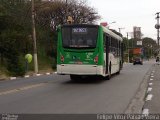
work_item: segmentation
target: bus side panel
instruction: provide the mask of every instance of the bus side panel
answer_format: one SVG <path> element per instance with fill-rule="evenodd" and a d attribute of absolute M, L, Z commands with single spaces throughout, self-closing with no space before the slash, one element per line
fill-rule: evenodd
<path fill-rule="evenodd" d="M 106 39 L 105 37 L 106 41 L 106 44 L 105 42 L 106 46 L 106 52 L 105 50 L 106 54 L 106 74 L 108 74 L 108 70 L 109 62 L 109 48 L 110 44 L 109 46 L 110 39 L 109 36 L 105 35 Z"/>
<path fill-rule="evenodd" d="M 120 54 L 121 60 L 121 69 L 122 69 L 124 61 L 124 51 L 123 53 L 124 49 L 124 45 L 125 44 L 121 43 L 121 49 L 120 47 L 121 51 L 121 56 Z"/>
<path fill-rule="evenodd" d="M 98 40 L 97 45 L 99 57 L 98 64 L 99 66 L 103 66 L 103 71 L 102 71 L 104 76 L 105 72 L 105 65 L 104 52 L 104 43 L 105 45 L 104 40 L 103 31 L 102 27 L 99 27 L 98 36 L 97 42 Z"/>
<path fill-rule="evenodd" d="M 61 64 L 60 57 L 61 50 L 60 50 L 62 43 L 62 39 L 61 35 L 62 37 L 61 33 L 61 29 L 59 27 L 58 29 L 58 35 L 57 48 L 57 65 L 60 64 Z"/>

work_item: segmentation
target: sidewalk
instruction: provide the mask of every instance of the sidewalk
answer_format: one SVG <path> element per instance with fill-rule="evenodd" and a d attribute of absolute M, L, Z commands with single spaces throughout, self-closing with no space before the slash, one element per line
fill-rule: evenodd
<path fill-rule="evenodd" d="M 152 68 L 152 70 L 150 74 L 150 77 L 148 81 L 148 87 L 146 96 L 145 101 L 146 101 L 144 106 L 143 108 L 145 112 L 146 110 L 146 114 L 156 114 L 160 113 L 160 65 L 159 65 L 155 63 Z"/>

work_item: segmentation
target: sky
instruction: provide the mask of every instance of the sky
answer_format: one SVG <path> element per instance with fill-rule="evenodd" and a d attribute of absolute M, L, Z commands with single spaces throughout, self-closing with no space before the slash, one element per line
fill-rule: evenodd
<path fill-rule="evenodd" d="M 143 35 L 143 37 L 148 37 L 152 38 L 156 40 L 157 38 L 157 31 L 154 26 L 157 22 L 155 13 L 160 12 L 160 0 L 88 0 L 88 2 L 89 6 L 94 7 L 98 13 L 101 17 L 101 20 L 97 23 L 103 22 L 112 23 L 109 26 L 111 29 L 114 29 L 118 31 L 118 28 L 123 28 L 125 29 L 121 29 L 121 33 L 122 33 L 124 37 L 127 36 L 127 32 L 133 32 L 133 26 L 141 27 L 141 31 Z M 113 23 L 111 22 L 115 21 L 117 23 Z M 131 34 L 128 35 L 131 36 Z"/>

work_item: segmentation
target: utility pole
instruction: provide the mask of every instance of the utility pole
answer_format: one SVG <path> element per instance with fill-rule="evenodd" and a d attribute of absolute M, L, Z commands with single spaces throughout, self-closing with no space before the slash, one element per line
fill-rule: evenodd
<path fill-rule="evenodd" d="M 128 31 L 127 33 L 127 45 L 128 57 L 128 64 L 129 62 L 129 42 L 128 35 Z"/>
<path fill-rule="evenodd" d="M 154 15 L 157 15 L 156 20 L 157 18 L 157 25 L 156 23 L 155 27 L 157 30 L 157 36 L 158 48 L 158 54 L 159 52 L 159 39 L 160 39 L 159 35 L 159 31 L 160 27 L 159 20 L 160 17 L 159 16 L 160 12 L 158 12 Z"/>
<path fill-rule="evenodd" d="M 38 66 L 37 53 L 37 49 L 36 40 L 36 36 L 35 23 L 35 11 L 34 4 L 34 0 L 30 1 L 32 2 L 32 33 L 33 31 L 32 35 L 33 41 L 34 53 L 34 57 L 33 55 L 34 59 L 34 69 L 35 73 L 38 73 Z"/>

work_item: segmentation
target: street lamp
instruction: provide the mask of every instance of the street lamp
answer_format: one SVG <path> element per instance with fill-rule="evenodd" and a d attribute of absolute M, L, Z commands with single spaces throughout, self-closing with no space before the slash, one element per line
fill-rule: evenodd
<path fill-rule="evenodd" d="M 109 25 L 116 23 L 116 21 L 114 21 L 109 23 L 108 23 L 107 27 L 109 30 Z"/>
<path fill-rule="evenodd" d="M 116 23 L 116 21 L 112 21 L 114 22 L 108 23 L 111 24 Z"/>

